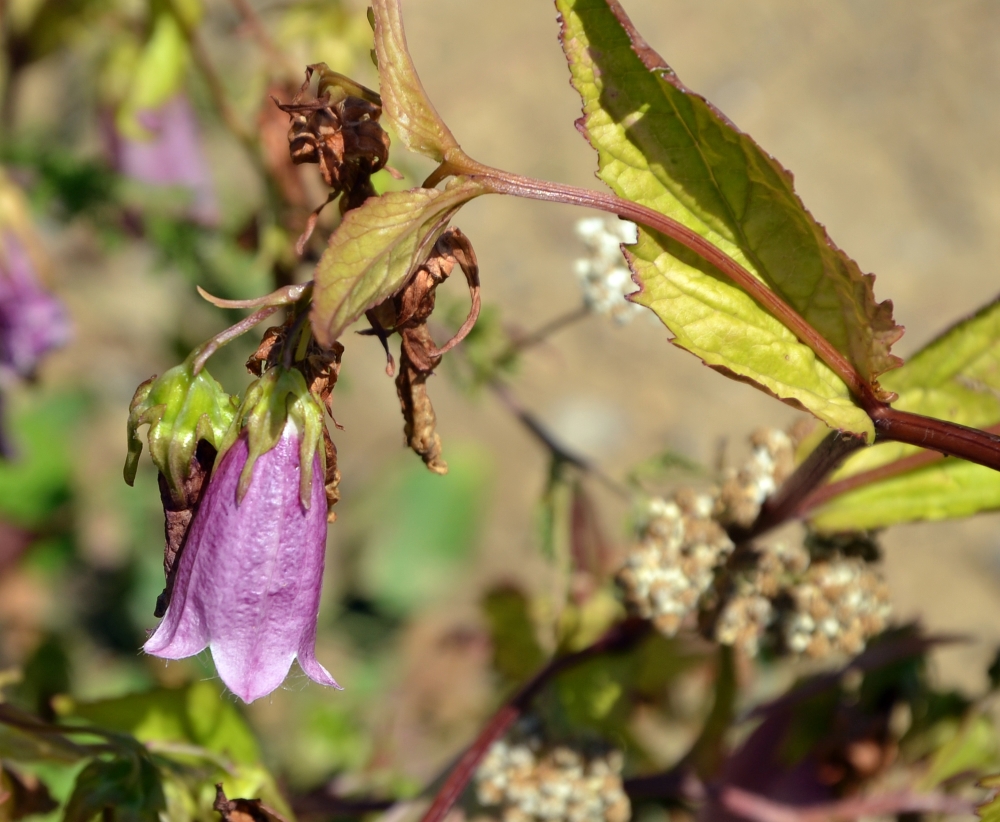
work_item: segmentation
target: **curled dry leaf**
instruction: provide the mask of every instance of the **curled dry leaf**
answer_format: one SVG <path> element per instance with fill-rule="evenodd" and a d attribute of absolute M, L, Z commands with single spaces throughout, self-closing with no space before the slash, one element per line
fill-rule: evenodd
<path fill-rule="evenodd" d="M 480 290 L 477 259 L 468 238 L 457 228 L 451 228 L 439 238 L 431 254 L 397 296 L 368 313 L 374 333 L 384 341 L 387 333 L 398 332 L 401 337 L 400 369 L 395 380 L 404 418 L 404 429 L 407 442 L 434 473 L 445 474 L 448 466 L 441 456 L 441 440 L 436 431 L 436 416 L 426 389 L 426 381 L 445 353 L 456 345 L 468 334 L 478 317 L 480 308 Z M 427 327 L 427 322 L 435 307 L 437 287 L 449 277 L 456 263 L 462 268 L 470 289 L 471 305 L 468 317 L 456 334 L 442 347 L 436 347 Z"/>
<path fill-rule="evenodd" d="M 286 822 L 285 818 L 275 810 L 263 804 L 260 799 L 246 799 L 238 798 L 230 801 L 224 792 L 222 783 L 216 783 L 216 798 L 213 804 L 213 809 L 217 811 L 224 822 Z"/>
<path fill-rule="evenodd" d="M 191 523 L 216 457 L 216 448 L 205 440 L 200 440 L 192 457 L 190 470 L 182 485 L 182 499 L 177 500 L 172 493 L 166 478 L 161 472 L 158 477 L 159 488 L 164 512 L 164 523 L 165 543 L 163 564 L 166 583 L 164 590 L 157 598 L 153 615 L 160 618 L 165 614 L 171 598 L 178 561 Z"/>

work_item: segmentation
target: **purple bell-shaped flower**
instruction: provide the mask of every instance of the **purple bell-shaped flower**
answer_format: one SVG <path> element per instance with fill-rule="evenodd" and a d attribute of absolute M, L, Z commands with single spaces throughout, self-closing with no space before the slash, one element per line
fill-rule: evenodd
<path fill-rule="evenodd" d="M 218 672 L 225 685 L 248 704 L 279 687 L 296 658 L 305 674 L 322 685 L 340 687 L 316 658 L 314 647 L 324 563 L 327 524 L 323 461 L 316 426 L 322 424 L 321 412 L 296 370 L 277 374 L 277 368 L 252 387 L 243 408 L 254 405 L 243 428 L 241 411 L 234 424 L 235 441 L 224 448 L 191 524 L 180 559 L 172 595 L 165 617 L 144 646 L 145 652 L 168 659 L 180 659 L 210 648 Z"/>
<path fill-rule="evenodd" d="M 41 285 L 32 262 L 25 247 L 13 231 L 1 231 L 0 236 L 0 366 L 24 377 L 32 376 L 42 358 L 52 350 L 65 344 L 70 336 L 70 324 L 63 304 Z"/>

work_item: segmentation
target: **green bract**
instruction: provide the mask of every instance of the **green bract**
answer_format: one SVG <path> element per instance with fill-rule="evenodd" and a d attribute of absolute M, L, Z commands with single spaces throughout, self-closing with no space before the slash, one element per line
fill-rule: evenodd
<path fill-rule="evenodd" d="M 288 424 L 293 424 L 300 439 L 300 498 L 306 510 L 310 507 L 313 476 L 313 460 L 318 448 L 322 463 L 325 467 L 325 452 L 320 446 L 324 428 L 323 408 L 310 392 L 302 374 L 298 370 L 274 367 L 249 386 L 244 400 L 223 439 L 216 461 L 217 466 L 225 453 L 236 441 L 246 426 L 249 455 L 240 476 L 237 497 L 241 500 L 250 486 L 254 464 L 258 457 L 275 447 Z"/>
<path fill-rule="evenodd" d="M 233 400 L 207 371 L 203 370 L 194 376 L 191 362 L 186 362 L 139 386 L 132 400 L 128 422 L 128 453 L 123 475 L 129 486 L 133 484 L 142 447 L 137 430 L 140 425 L 150 425 L 147 438 L 153 462 L 166 479 L 175 500 L 183 500 L 183 484 L 190 472 L 191 461 L 199 441 L 203 440 L 218 448 L 234 417 L 235 406 Z"/>
<path fill-rule="evenodd" d="M 375 21 L 375 49 L 379 71 L 383 110 L 403 144 L 410 150 L 441 162 L 454 150 L 461 152 L 457 142 L 432 105 L 417 74 L 407 47 L 398 0 L 373 0 L 372 8 Z"/>
<path fill-rule="evenodd" d="M 562 16 L 562 40 L 576 89 L 584 100 L 584 130 L 599 155 L 599 176 L 620 196 L 659 211 L 695 231 L 754 275 L 797 311 L 868 380 L 901 363 L 888 350 L 902 332 L 892 321 L 891 304 L 874 302 L 872 279 L 833 244 L 795 194 L 790 174 L 705 100 L 684 87 L 670 68 L 635 32 L 619 3 L 606 0 L 556 0 Z M 870 435 L 874 432 L 866 414 L 854 406 L 846 386 L 807 346 L 734 285 L 671 241 L 644 230 L 630 262 L 643 289 L 636 301 L 653 309 L 676 336 L 675 342 L 716 368 L 749 380 L 782 399 L 803 406 L 834 427 Z"/>
<path fill-rule="evenodd" d="M 450 181 L 444 190 L 417 188 L 408 191 L 392 192 L 368 200 L 360 207 L 349 211 L 333 235 L 316 269 L 311 321 L 316 340 L 322 345 L 330 346 L 355 319 L 393 294 L 404 284 L 416 265 L 423 261 L 457 209 L 470 200 L 486 191 L 483 185 L 469 178 L 460 177 Z"/>

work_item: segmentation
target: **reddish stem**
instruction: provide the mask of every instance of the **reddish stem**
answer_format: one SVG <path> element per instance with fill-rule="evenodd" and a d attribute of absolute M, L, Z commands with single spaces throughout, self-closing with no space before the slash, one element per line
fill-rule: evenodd
<path fill-rule="evenodd" d="M 925 450 L 897 460 L 825 485 L 814 490 L 803 499 L 793 516 L 802 517 L 812 510 L 822 506 L 834 498 L 864 486 L 898 476 L 943 460 L 947 456 L 939 452 Z M 994 435 L 1000 435 L 1000 425 L 995 425 L 979 433 Z"/>
<path fill-rule="evenodd" d="M 730 536 L 737 544 L 747 542 L 795 517 L 804 506 L 804 500 L 810 500 L 816 489 L 848 456 L 865 445 L 865 438 L 839 432 L 831 432 L 796 469 L 776 493 L 766 499 L 757 518 L 748 529 L 730 529 Z"/>
<path fill-rule="evenodd" d="M 553 659 L 530 680 L 495 714 L 452 768 L 421 822 L 441 822 L 453 806 L 474 775 L 479 764 L 492 746 L 526 710 L 535 696 L 554 676 L 571 667 L 598 655 L 628 650 L 649 633 L 649 623 L 638 619 L 629 619 L 611 628 L 600 640 L 583 650 Z"/>

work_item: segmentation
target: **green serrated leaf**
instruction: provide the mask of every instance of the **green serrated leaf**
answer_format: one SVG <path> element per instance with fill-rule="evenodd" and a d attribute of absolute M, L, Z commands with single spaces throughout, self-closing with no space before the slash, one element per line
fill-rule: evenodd
<path fill-rule="evenodd" d="M 330 346 L 355 319 L 396 292 L 406 281 L 415 266 L 427 255 L 457 209 L 462 205 L 485 191 L 481 183 L 462 177 L 453 180 L 443 191 L 419 188 L 370 198 L 361 206 L 348 212 L 332 237 L 315 271 L 315 286 L 311 319 L 315 336 L 322 345 Z"/>
<path fill-rule="evenodd" d="M 898 370 L 886 376 L 882 386 L 899 394 L 895 408 L 976 427 L 986 427 L 1000 423 L 1000 298 L 938 336 Z M 954 459 L 946 459 L 836 497 L 813 516 L 813 525 L 822 530 L 831 530 L 878 527 L 916 520 L 954 518 L 1000 508 L 1000 473 Z M 917 447 L 891 442 L 877 445 L 854 454 L 830 479 L 836 481 L 889 464 L 922 450 Z"/>
<path fill-rule="evenodd" d="M 431 103 L 423 87 L 408 51 L 402 20 L 399 0 L 373 0 L 375 55 L 380 77 L 380 87 L 384 112 L 401 141 L 408 149 L 441 162 L 453 151 L 461 152 L 458 143 Z"/>
<path fill-rule="evenodd" d="M 790 174 L 702 98 L 685 89 L 665 62 L 641 40 L 616 0 L 556 0 L 562 16 L 562 40 L 574 84 L 584 101 L 584 129 L 599 155 L 599 176 L 619 195 L 670 216 L 710 241 L 777 293 L 869 378 L 900 364 L 888 351 L 901 332 L 892 320 L 890 303 L 875 303 L 871 277 L 862 274 L 855 263 L 835 247 L 795 194 Z M 803 406 L 834 427 L 869 435 L 874 432 L 864 413 L 855 407 L 843 382 L 787 329 L 731 283 L 663 237 L 642 231 L 632 268 L 644 290 L 635 300 L 653 309 L 676 336 L 674 341 L 716 368 L 753 383 L 784 400 Z"/>

